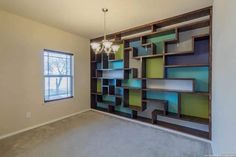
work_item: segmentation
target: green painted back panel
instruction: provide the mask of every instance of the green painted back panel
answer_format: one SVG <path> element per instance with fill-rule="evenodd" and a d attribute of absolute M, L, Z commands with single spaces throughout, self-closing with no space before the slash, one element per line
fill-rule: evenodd
<path fill-rule="evenodd" d="M 147 59 L 146 62 L 146 77 L 149 78 L 163 78 L 164 74 L 163 63 L 163 58 L 149 58 L 151 59 Z"/>
<path fill-rule="evenodd" d="M 125 44 L 120 44 L 120 48 L 119 49 L 115 54 L 115 59 L 123 59 L 124 45 Z"/>
<path fill-rule="evenodd" d="M 98 79 L 97 82 L 97 92 L 101 92 L 102 90 L 102 84 L 100 79 Z"/>
<path fill-rule="evenodd" d="M 191 94 L 181 94 L 181 102 L 182 104 L 181 109 L 181 113 L 185 115 L 196 116 L 194 117 L 208 118 L 208 96 L 197 95 Z"/>
<path fill-rule="evenodd" d="M 140 106 L 141 108 L 141 92 L 136 90 L 129 90 L 129 104 L 133 106 Z"/>
<path fill-rule="evenodd" d="M 175 33 L 172 31 L 170 32 L 168 33 L 170 34 L 159 35 L 161 36 L 152 37 L 147 39 L 147 42 L 155 43 L 156 47 L 156 52 L 159 53 L 163 53 L 164 51 L 164 41 L 166 40 L 175 39 L 176 37 Z"/>

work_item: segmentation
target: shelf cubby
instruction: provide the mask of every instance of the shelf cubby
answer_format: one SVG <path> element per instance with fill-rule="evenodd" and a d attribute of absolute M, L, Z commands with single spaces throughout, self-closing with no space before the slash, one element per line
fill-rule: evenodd
<path fill-rule="evenodd" d="M 194 92 L 195 88 L 195 80 L 190 78 L 188 79 L 147 79 L 146 84 L 146 89 L 144 90 L 153 90 L 166 91 L 183 92 Z"/>
<path fill-rule="evenodd" d="M 193 37 L 193 46 L 192 51 L 178 52 L 175 53 L 171 52 L 170 54 L 166 53 L 167 54 L 165 58 L 165 66 L 181 66 L 181 65 L 185 66 L 204 65 L 208 65 L 209 63 L 209 36 L 207 33 L 206 35 L 196 36 Z M 175 54 L 176 55 L 169 55 L 171 54 Z M 179 55 L 176 54 L 178 54 L 179 52 Z"/>
<path fill-rule="evenodd" d="M 144 63 L 142 64 L 145 64 L 145 67 L 143 71 L 143 76 L 147 78 L 163 78 L 164 76 L 164 68 L 163 64 L 164 64 L 163 58 L 147 58 L 143 60 Z"/>

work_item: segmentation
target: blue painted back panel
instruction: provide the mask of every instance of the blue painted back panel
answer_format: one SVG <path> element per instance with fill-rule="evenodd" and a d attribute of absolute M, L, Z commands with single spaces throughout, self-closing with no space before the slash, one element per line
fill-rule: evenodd
<path fill-rule="evenodd" d="M 112 69 L 119 69 L 124 67 L 123 64 L 124 66 L 123 61 L 117 61 L 115 62 L 109 62 L 109 68 Z"/>

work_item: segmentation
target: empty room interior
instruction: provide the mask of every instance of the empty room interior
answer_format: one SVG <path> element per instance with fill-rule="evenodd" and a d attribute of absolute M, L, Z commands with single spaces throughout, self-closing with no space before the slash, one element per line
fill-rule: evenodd
<path fill-rule="evenodd" d="M 236 157 L 236 105 L 234 101 L 236 85 L 236 49 L 235 45 L 236 27 L 236 0 L 80 0 L 0 0 L 0 157 Z"/>

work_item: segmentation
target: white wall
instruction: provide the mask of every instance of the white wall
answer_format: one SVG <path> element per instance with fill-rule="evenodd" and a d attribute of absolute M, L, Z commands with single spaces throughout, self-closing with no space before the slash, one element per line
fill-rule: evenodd
<path fill-rule="evenodd" d="M 0 10 L 0 137 L 6 134 L 38 124 L 62 117 L 82 110 L 90 108 L 89 91 L 90 82 L 89 77 L 90 66 L 89 61 L 89 40 L 63 31 L 43 24 L 38 23 L 28 19 L 12 14 Z M 43 93 L 43 75 L 42 52 L 44 48 L 74 53 L 75 69 L 75 97 L 72 99 L 62 100 L 44 104 Z M 26 118 L 26 112 L 32 112 L 32 118 Z"/>
<path fill-rule="evenodd" d="M 213 99 L 212 103 L 213 133 L 213 150 L 215 154 L 225 154 L 236 153 L 236 90 L 236 27 L 236 0 L 214 0 L 213 11 Z"/>

